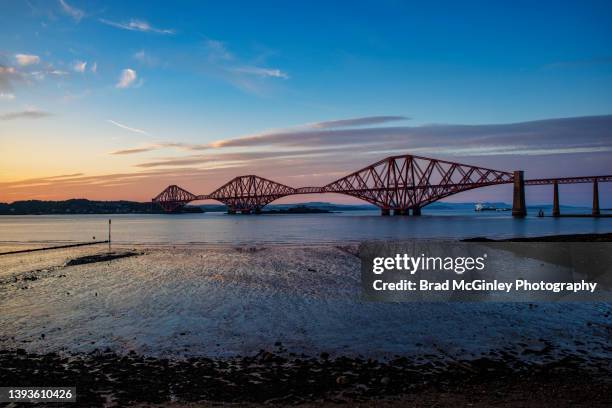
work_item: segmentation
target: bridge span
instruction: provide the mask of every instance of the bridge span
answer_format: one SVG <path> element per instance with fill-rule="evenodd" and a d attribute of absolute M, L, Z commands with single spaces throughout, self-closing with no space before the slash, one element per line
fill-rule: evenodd
<path fill-rule="evenodd" d="M 554 185 L 553 216 L 559 216 L 558 184 L 593 183 L 593 215 L 599 215 L 599 204 L 598 183 L 612 181 L 612 175 L 555 178 L 525 180 L 523 171 L 504 171 L 407 154 L 399 156 L 391 156 L 321 187 L 312 186 L 295 188 L 255 175 L 248 175 L 236 177 L 209 194 L 196 195 L 176 185 L 169 186 L 151 201 L 158 204 L 167 212 L 175 212 L 192 201 L 213 199 L 227 205 L 229 214 L 240 212 L 245 214 L 261 212 L 262 208 L 269 203 L 286 196 L 299 194 L 338 193 L 358 198 L 379 207 L 382 215 L 390 215 L 392 210 L 394 215 L 420 215 L 422 207 L 444 198 L 460 192 L 482 187 L 503 184 L 514 184 L 512 216 L 521 217 L 526 216 L 525 185 Z"/>

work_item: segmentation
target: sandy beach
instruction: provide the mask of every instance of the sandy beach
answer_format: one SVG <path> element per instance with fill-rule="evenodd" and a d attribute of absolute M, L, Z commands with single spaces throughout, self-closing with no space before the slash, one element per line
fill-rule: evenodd
<path fill-rule="evenodd" d="M 4 368 L 0 372 L 5 379 L 14 374 L 10 368 L 28 361 L 35 365 L 19 372 L 31 380 L 37 360 L 45 367 L 64 367 L 68 360 L 77 367 L 104 367 L 111 372 L 121 360 L 137 374 L 139 366 L 163 367 L 169 378 L 193 378 L 198 390 L 207 389 L 199 370 L 208 370 L 209 383 L 231 381 L 227 389 L 217 383 L 218 392 L 183 390 L 177 399 L 191 401 L 272 402 L 279 403 L 380 398 L 415 393 L 440 392 L 431 387 L 432 381 L 448 386 L 447 393 L 465 386 L 484 387 L 482 379 L 493 374 L 515 378 L 507 383 L 550 379 L 555 372 L 565 378 L 593 378 L 589 383 L 609 390 L 612 367 L 612 305 L 605 303 L 378 303 L 361 301 L 358 246 L 263 246 L 243 247 L 198 245 L 113 247 L 114 252 L 129 256 L 101 262 L 90 262 L 107 251 L 105 245 L 8 255 L 0 256 L 0 346 Z M 125 401 L 167 402 L 168 392 L 162 392 L 153 400 L 139 393 L 117 396 Z M 257 385 L 278 382 L 279 375 L 287 380 L 277 393 L 255 392 Z M 304 370 L 315 373 L 312 384 L 304 383 Z M 90 383 L 86 388 L 92 397 L 102 392 Z M 69 369 L 57 378 L 72 379 Z M 600 401 L 608 403 L 610 393 L 605 393 Z M 149 376 L 142 374 L 144 384 Z"/>

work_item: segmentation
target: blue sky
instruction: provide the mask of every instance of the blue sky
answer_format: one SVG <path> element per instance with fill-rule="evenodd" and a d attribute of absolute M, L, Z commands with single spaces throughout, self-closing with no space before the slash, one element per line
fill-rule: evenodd
<path fill-rule="evenodd" d="M 324 183 L 387 155 L 387 151 L 411 152 L 510 170 L 523 168 L 534 177 L 612 172 L 610 165 L 612 96 L 612 2 L 402 2 L 398 1 L 354 2 L 158 2 L 2 0 L 0 6 L 0 146 L 5 153 L 0 164 L 0 182 L 11 191 L 1 201 L 23 198 L 63 198 L 78 193 L 95 198 L 147 199 L 172 181 L 203 194 L 236 174 L 255 173 L 294 185 Z M 528 125 L 515 135 L 521 143 L 510 143 L 505 125 L 577 117 L 598 117 L 593 121 Z M 256 135 L 277 135 L 254 143 L 219 143 Z M 337 128 L 362 132 L 362 138 L 334 133 Z M 328 126 L 319 124 L 366 117 L 365 121 Z M 556 125 L 575 132 L 557 138 Z M 322 142 L 302 146 L 297 141 L 314 137 Z M 73 174 L 68 184 L 52 178 Z M 305 151 L 316 148 L 330 148 L 327 152 Z M 279 142 L 278 133 L 293 141 Z M 458 125 L 472 125 L 468 133 Z M 290 158 L 281 155 L 293 150 Z"/>

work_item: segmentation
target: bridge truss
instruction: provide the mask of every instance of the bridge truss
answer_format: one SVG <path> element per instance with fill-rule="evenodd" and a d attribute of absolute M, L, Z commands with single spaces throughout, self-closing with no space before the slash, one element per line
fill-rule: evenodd
<path fill-rule="evenodd" d="M 422 207 L 456 193 L 486 186 L 515 183 L 515 173 L 413 155 L 401 155 L 386 158 L 321 187 L 305 187 L 295 188 L 254 175 L 239 176 L 231 180 L 208 195 L 196 195 L 175 185 L 169 186 L 152 200 L 168 212 L 177 211 L 191 201 L 213 199 L 226 204 L 230 213 L 240 212 L 245 213 L 258 212 L 269 203 L 283 197 L 296 194 L 337 193 L 359 198 L 380 208 L 383 214 L 388 213 L 392 210 L 397 214 L 407 214 L 410 209 L 417 216 Z M 581 183 L 597 181 L 612 181 L 612 176 L 594 176 L 567 178 L 525 180 L 523 184 L 534 185 L 561 183 Z"/>

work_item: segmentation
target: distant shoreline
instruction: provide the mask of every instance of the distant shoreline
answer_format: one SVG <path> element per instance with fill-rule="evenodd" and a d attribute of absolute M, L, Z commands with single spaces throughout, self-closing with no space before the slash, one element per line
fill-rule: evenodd
<path fill-rule="evenodd" d="M 18 201 L 11 203 L 0 203 L 0 215 L 92 215 L 135 214 L 167 214 L 157 203 L 128 201 L 95 201 L 84 199 L 72 199 L 63 201 L 44 201 L 36 200 Z M 328 213 L 342 211 L 375 210 L 375 207 L 367 205 L 349 205 L 318 202 L 311 203 L 281 204 L 267 206 L 260 214 L 295 214 Z M 177 214 L 188 213 L 227 212 L 227 207 L 222 204 L 216 205 L 186 205 Z"/>
<path fill-rule="evenodd" d="M 70 199 L 61 201 L 26 200 L 9 203 L 0 203 L 0 215 L 102 215 L 125 214 L 168 214 L 156 203 L 121 200 L 115 201 L 100 201 L 84 199 Z M 285 204 L 270 204 L 263 208 L 260 214 L 296 214 L 327 213 L 355 211 L 380 211 L 376 206 L 367 203 L 359 204 L 344 204 L 316 201 L 312 202 Z M 509 209 L 511 204 L 499 202 L 486 202 L 482 203 L 470 202 L 457 203 L 440 201 L 427 205 L 427 210 L 470 212 L 474 210 L 476 204 L 481 204 L 498 208 Z M 177 214 L 190 213 L 227 212 L 227 208 L 223 203 L 216 204 L 186 205 Z M 591 210 L 585 206 L 561 206 L 563 217 L 583 216 L 581 212 L 576 214 L 574 210 Z M 551 205 L 530 205 L 527 209 L 532 211 L 543 210 L 549 214 Z M 602 213 L 610 209 L 601 209 Z"/>

